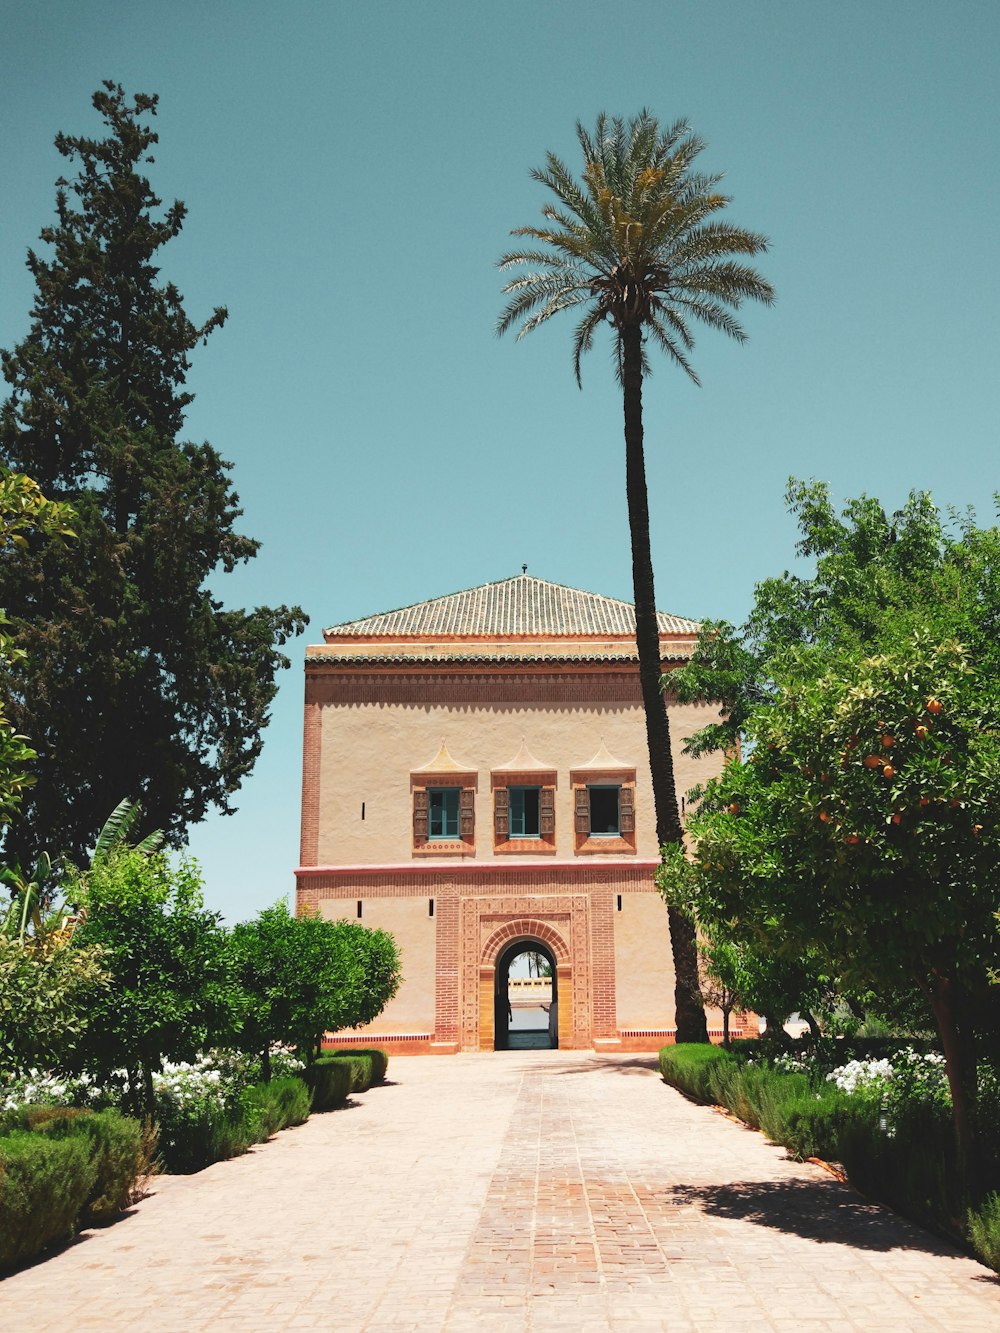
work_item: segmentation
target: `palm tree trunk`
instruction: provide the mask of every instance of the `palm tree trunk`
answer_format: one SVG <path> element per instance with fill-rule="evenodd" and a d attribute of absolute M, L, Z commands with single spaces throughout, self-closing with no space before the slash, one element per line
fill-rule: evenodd
<path fill-rule="evenodd" d="M 684 841 L 675 788 L 667 711 L 660 684 L 662 666 L 650 546 L 648 504 L 643 445 L 641 327 L 638 322 L 624 325 L 620 332 L 623 350 L 623 386 L 627 498 L 631 539 L 637 651 L 653 792 L 658 846 Z M 698 984 L 697 951 L 694 923 L 677 909 L 667 906 L 675 975 L 676 1041 L 681 1042 L 708 1042 L 707 1026 Z"/>

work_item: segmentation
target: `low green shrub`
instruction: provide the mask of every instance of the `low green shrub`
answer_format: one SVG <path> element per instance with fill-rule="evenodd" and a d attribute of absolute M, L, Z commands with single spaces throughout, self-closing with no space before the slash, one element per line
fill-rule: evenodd
<path fill-rule="evenodd" d="M 160 1152 L 166 1169 L 174 1174 L 192 1174 L 212 1164 L 241 1154 L 263 1139 L 264 1115 L 252 1088 L 246 1088 L 224 1102 L 208 1096 L 187 1102 L 166 1103 L 160 1107 L 158 1114 Z"/>
<path fill-rule="evenodd" d="M 300 1077 L 312 1093 L 312 1108 L 315 1113 L 335 1109 L 345 1103 L 352 1089 L 353 1071 L 351 1065 L 344 1060 L 321 1056 L 312 1064 L 302 1071 Z"/>
<path fill-rule="evenodd" d="M 996 1271 L 1000 1271 L 1000 1193 L 991 1193 L 985 1198 L 980 1207 L 969 1211 L 967 1217 L 968 1235 L 974 1251 L 983 1262 Z"/>
<path fill-rule="evenodd" d="M 854 1113 L 848 1101 L 841 1093 L 811 1093 L 788 1103 L 784 1110 L 785 1120 L 782 1142 L 797 1156 L 803 1159 L 815 1157 L 825 1160 L 840 1160 L 841 1134 Z"/>
<path fill-rule="evenodd" d="M 303 1123 L 309 1116 L 312 1099 L 310 1090 L 299 1076 L 277 1077 L 266 1083 L 258 1083 L 251 1090 L 251 1097 L 261 1111 L 261 1135 L 262 1141 L 285 1127 Z"/>
<path fill-rule="evenodd" d="M 0 1266 L 8 1266 L 33 1256 L 48 1246 L 72 1235 L 76 1221 L 95 1182 L 97 1170 L 88 1142 L 82 1137 L 54 1138 L 49 1135 L 20 1130 L 0 1138 Z"/>
<path fill-rule="evenodd" d="M 340 1061 L 351 1068 L 351 1092 L 365 1092 L 372 1084 L 374 1071 L 372 1057 L 366 1052 L 351 1050 L 330 1052 L 327 1058 Z"/>
<path fill-rule="evenodd" d="M 389 1060 L 388 1052 L 381 1048 L 353 1048 L 341 1051 L 329 1051 L 324 1054 L 341 1058 L 350 1057 L 365 1057 L 371 1060 L 372 1067 L 371 1086 L 380 1083 L 384 1080 L 387 1071 Z"/>
<path fill-rule="evenodd" d="M 79 1138 L 87 1142 L 96 1169 L 96 1178 L 85 1203 L 85 1210 L 89 1219 L 99 1221 L 121 1212 L 131 1201 L 139 1179 L 148 1169 L 148 1152 L 141 1123 L 114 1110 L 96 1112 L 84 1111 L 74 1114 L 72 1108 L 65 1108 L 62 1112 L 35 1118 L 33 1129 L 51 1139 Z"/>
<path fill-rule="evenodd" d="M 717 1101 L 717 1097 L 709 1091 L 708 1076 L 710 1069 L 718 1063 L 731 1062 L 731 1057 L 722 1048 L 703 1043 L 664 1046 L 659 1053 L 659 1067 L 664 1080 L 684 1092 L 700 1100 Z"/>

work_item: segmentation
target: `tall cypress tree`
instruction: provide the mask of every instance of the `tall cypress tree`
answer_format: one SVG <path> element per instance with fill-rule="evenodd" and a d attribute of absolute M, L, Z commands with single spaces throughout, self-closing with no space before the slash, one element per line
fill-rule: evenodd
<path fill-rule="evenodd" d="M 289 661 L 278 649 L 307 622 L 299 607 L 228 610 L 204 587 L 207 579 L 255 556 L 259 543 L 233 530 L 240 511 L 227 464 L 210 445 L 182 441 L 184 414 L 193 397 L 184 387 L 191 350 L 227 319 L 220 307 L 200 327 L 190 321 L 176 286 L 159 278 L 158 251 L 181 230 L 187 209 L 179 201 L 164 209 L 143 172 L 158 137 L 148 125 L 158 99 L 106 82 L 92 99 L 107 128 L 104 138 L 56 136 L 56 148 L 79 169 L 73 180 L 57 180 L 56 222 L 41 232 L 45 256 L 30 251 L 27 262 L 37 288 L 28 337 L 2 359 L 11 392 L 0 411 L 0 463 L 38 479 L 48 497 L 74 504 L 76 540 L 0 550 L 0 601 L 27 656 L 4 679 L 11 719 L 39 753 L 36 779 L 6 837 L 5 856 L 26 859 L 41 845 L 81 858 L 122 796 L 137 798 L 175 845 L 212 806 L 231 813 L 231 797 L 257 760 L 275 689 L 275 672 Z"/>

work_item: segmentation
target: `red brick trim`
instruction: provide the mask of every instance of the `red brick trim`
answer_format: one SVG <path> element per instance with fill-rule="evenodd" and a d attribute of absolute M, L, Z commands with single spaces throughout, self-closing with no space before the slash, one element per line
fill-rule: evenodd
<path fill-rule="evenodd" d="M 303 864 L 315 864 L 318 858 L 320 811 L 319 788 L 320 782 L 321 726 L 320 704 L 312 697 L 311 683 L 307 680 L 304 710 L 303 743 L 303 768 L 300 847 L 300 859 Z"/>
<path fill-rule="evenodd" d="M 557 964 L 569 965 L 570 959 L 564 938 L 554 928 L 540 921 L 525 917 L 511 920 L 492 933 L 481 951 L 480 966 L 495 967 L 499 956 L 506 945 L 516 940 L 537 939 L 551 950 Z"/>

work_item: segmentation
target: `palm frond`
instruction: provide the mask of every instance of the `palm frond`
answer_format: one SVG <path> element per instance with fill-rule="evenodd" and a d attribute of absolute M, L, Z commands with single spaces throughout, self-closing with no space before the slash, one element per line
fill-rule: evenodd
<path fill-rule="evenodd" d="M 592 350 L 594 333 L 596 329 L 604 320 L 604 315 L 600 307 L 593 306 L 584 316 L 575 329 L 573 343 L 573 368 L 578 387 L 582 388 L 581 360 L 584 354 Z"/>
<path fill-rule="evenodd" d="M 732 200 L 719 190 L 721 174 L 699 171 L 695 161 L 707 145 L 682 118 L 665 127 L 646 108 L 630 120 L 598 114 L 592 131 L 577 122 L 576 133 L 584 164 L 577 178 L 552 152 L 531 176 L 551 193 L 541 210 L 545 225 L 522 227 L 512 233 L 537 243 L 501 257 L 501 270 L 522 264 L 536 269 L 503 287 L 509 302 L 496 325 L 499 334 L 517 324 L 519 339 L 566 308 L 586 306 L 573 334 L 573 369 L 579 384 L 582 356 L 592 348 L 597 327 L 606 316 L 618 329 L 612 349 L 618 374 L 622 373 L 622 329 L 636 319 L 645 327 L 642 372 L 649 371 L 648 350 L 658 349 L 699 383 L 688 356 L 694 345 L 690 324 L 696 320 L 741 342 L 747 336 L 733 313 L 748 299 L 768 304 L 775 298 L 772 286 L 743 259 L 766 252 L 768 239 L 718 218 Z"/>
<path fill-rule="evenodd" d="M 92 863 L 96 864 L 106 858 L 114 848 L 124 843 L 133 827 L 141 816 L 141 808 L 137 802 L 125 798 L 116 807 L 107 820 L 99 833 L 92 858 Z"/>
<path fill-rule="evenodd" d="M 663 321 L 658 317 L 652 317 L 647 323 L 647 333 L 661 350 L 676 364 L 680 367 L 697 386 L 701 385 L 700 379 L 681 347 L 664 325 Z"/>

